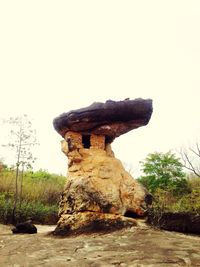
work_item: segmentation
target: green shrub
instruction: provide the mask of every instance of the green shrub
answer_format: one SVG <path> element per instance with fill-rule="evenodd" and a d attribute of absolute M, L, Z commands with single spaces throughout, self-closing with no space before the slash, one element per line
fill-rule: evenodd
<path fill-rule="evenodd" d="M 185 195 L 180 199 L 178 203 L 179 207 L 179 211 L 193 212 L 196 213 L 200 214 L 200 186 L 199 188 L 193 189 L 191 193 L 187 195 Z"/>
<path fill-rule="evenodd" d="M 57 222 L 58 216 L 57 217 L 58 211 L 58 206 L 56 205 L 48 206 L 50 205 L 44 205 L 43 203 L 37 202 L 32 202 L 30 203 L 26 202 L 22 202 L 21 206 L 18 205 L 16 211 L 16 221 L 25 221 L 29 219 L 30 219 L 35 223 L 50 224 L 54 224 Z"/>
<path fill-rule="evenodd" d="M 171 212 L 186 212 L 200 214 L 200 187 L 198 188 L 193 189 L 190 193 L 177 196 L 174 196 L 173 192 L 161 189 L 157 189 L 154 195 L 154 200 L 151 211 L 155 213 L 160 212 L 158 213 Z"/>
<path fill-rule="evenodd" d="M 46 171 L 44 170 L 38 170 L 40 171 L 32 172 L 29 173 L 31 178 L 35 180 L 40 180 L 38 181 L 46 180 L 44 181 L 51 179 L 52 177 L 52 175 Z"/>
<path fill-rule="evenodd" d="M 3 223 L 10 223 L 11 221 L 12 216 L 13 202 L 13 195 L 10 195 L 5 193 L 1 193 L 0 196 L 0 222 Z"/>
<path fill-rule="evenodd" d="M 25 220 L 31 219 L 35 223 L 50 224 L 54 224 L 57 222 L 58 216 L 57 217 L 58 211 L 58 205 L 46 205 L 40 202 L 29 202 L 23 201 L 20 205 L 19 202 L 16 209 L 15 218 L 16 222 L 27 221 Z M 3 223 L 12 223 L 13 199 L 13 197 L 8 197 L 4 194 L 0 194 L 0 222 Z"/>
<path fill-rule="evenodd" d="M 45 171 L 41 170 L 37 172 L 25 172 L 23 178 L 22 195 L 20 192 L 20 179 L 18 185 L 19 192 L 18 197 L 18 201 L 15 214 L 16 221 L 21 221 L 26 220 L 31 217 L 33 221 L 37 223 L 44 223 L 49 224 L 56 223 L 58 210 L 58 205 L 61 193 L 63 189 L 66 178 L 62 176 L 54 174 L 50 174 Z M 12 223 L 12 216 L 14 200 L 15 190 L 15 171 L 6 167 L 0 169 L 0 223 Z"/>

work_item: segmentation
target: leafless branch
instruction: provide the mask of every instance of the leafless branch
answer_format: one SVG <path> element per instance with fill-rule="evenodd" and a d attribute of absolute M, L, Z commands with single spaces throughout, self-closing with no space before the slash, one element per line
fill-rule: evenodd
<path fill-rule="evenodd" d="M 183 154 L 185 158 L 185 163 L 187 163 L 183 166 L 189 170 L 191 170 L 196 176 L 200 177 L 200 175 L 197 171 L 195 167 L 191 161 L 189 157 L 185 151 Z M 187 164 L 188 162 L 188 166 Z"/>
<path fill-rule="evenodd" d="M 200 148 L 198 142 L 196 142 L 196 145 L 199 157 L 200 157 Z"/>
<path fill-rule="evenodd" d="M 200 169 L 195 163 L 194 159 L 192 159 L 191 153 L 188 152 L 192 152 L 192 154 L 198 157 L 198 161 L 200 162 L 200 148 L 198 142 L 196 142 L 196 149 L 195 149 L 191 147 L 188 150 L 186 149 L 179 151 L 180 154 L 183 162 L 183 167 L 191 171 L 198 177 L 200 177 Z"/>

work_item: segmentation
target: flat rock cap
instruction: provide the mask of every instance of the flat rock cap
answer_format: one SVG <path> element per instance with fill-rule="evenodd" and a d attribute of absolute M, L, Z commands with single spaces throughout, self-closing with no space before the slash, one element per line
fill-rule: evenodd
<path fill-rule="evenodd" d="M 104 135 L 111 140 L 129 131 L 148 124 L 153 110 L 152 105 L 152 99 L 145 99 L 137 98 L 139 99 L 132 100 L 126 99 L 122 101 L 116 101 L 108 100 L 104 103 L 99 102 L 95 102 L 91 105 L 87 107 L 75 110 L 72 110 L 57 117 L 53 120 L 53 124 L 56 131 L 63 137 L 65 137 L 65 134 L 69 131 L 79 132 L 87 135 L 91 134 Z"/>

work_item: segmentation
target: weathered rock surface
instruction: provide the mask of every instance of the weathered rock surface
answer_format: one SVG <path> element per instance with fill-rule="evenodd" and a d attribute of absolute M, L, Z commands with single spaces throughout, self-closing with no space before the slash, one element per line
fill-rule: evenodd
<path fill-rule="evenodd" d="M 93 231 L 100 231 L 101 227 L 104 231 L 106 225 L 108 231 L 131 226 L 136 225 L 136 220 L 124 217 L 125 216 L 132 217 L 136 217 L 144 215 L 147 207 L 145 200 L 147 193 L 143 187 L 143 186 L 133 179 L 131 175 L 126 171 L 119 160 L 115 158 L 110 148 L 106 150 L 96 149 L 79 149 L 79 151 L 72 151 L 67 154 L 71 162 L 68 170 L 67 181 L 60 204 L 59 218 L 60 217 L 55 233 L 58 234 L 70 233 L 74 231 L 79 232 L 90 229 Z"/>
<path fill-rule="evenodd" d="M 133 129 L 146 125 L 149 121 L 151 117 L 152 111 L 152 100 L 150 99 L 145 100 L 140 98 L 133 100 L 115 101 L 109 100 L 103 103 L 96 102 L 89 106 L 88 107 L 70 111 L 62 114 L 58 117 L 54 119 L 53 124 L 55 129 L 59 133 L 64 137 L 67 132 L 70 131 L 80 132 L 86 134 L 94 134 L 103 135 L 113 139 Z"/>
<path fill-rule="evenodd" d="M 44 225 L 43 226 L 37 225 L 38 235 L 13 235 L 10 230 L 10 226 L 0 225 L 0 266 L 5 267 L 17 266 L 22 267 L 36 267 L 40 266 L 49 267 L 74 267 L 78 266 L 83 267 L 108 267 L 112 266 L 129 267 L 172 267 L 188 266 L 195 267 L 200 266 L 200 237 L 196 236 L 186 235 L 174 232 L 161 231 L 141 225 L 139 221 L 139 226 L 125 229 L 107 234 L 101 234 L 83 235 L 67 238 L 56 238 L 51 235 L 47 235 L 48 232 L 53 230 L 53 227 Z"/>
<path fill-rule="evenodd" d="M 152 112 L 152 101 L 140 99 L 131 100 L 127 100 L 121 101 L 113 101 L 109 100 L 105 103 L 95 103 L 86 108 L 72 111 L 63 114 L 55 119 L 53 123 L 56 130 L 66 139 L 62 141 L 62 150 L 68 158 L 68 167 L 67 182 L 60 202 L 59 219 L 57 226 L 54 233 L 61 235 L 68 235 L 76 233 L 101 231 L 105 232 L 118 229 L 125 227 L 136 226 L 136 221 L 132 218 L 144 215 L 147 207 L 145 200 L 149 200 L 146 190 L 126 172 L 120 161 L 115 158 L 110 143 L 117 137 L 131 130 L 145 125 L 149 122 Z"/>

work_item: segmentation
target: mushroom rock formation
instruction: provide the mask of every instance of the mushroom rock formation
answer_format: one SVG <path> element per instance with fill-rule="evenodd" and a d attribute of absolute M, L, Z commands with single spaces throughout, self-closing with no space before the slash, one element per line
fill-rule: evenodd
<path fill-rule="evenodd" d="M 87 232 L 108 231 L 136 225 L 135 217 L 144 216 L 149 200 L 149 196 L 144 187 L 135 180 L 132 177 L 124 168 L 120 160 L 116 159 L 111 148 L 111 142 L 117 137 L 131 130 L 148 124 L 152 113 L 152 100 L 137 99 L 133 100 L 128 99 L 123 101 L 115 101 L 109 100 L 104 103 L 94 103 L 88 107 L 63 113 L 58 117 L 54 119 L 53 124 L 56 131 L 65 139 L 61 141 L 62 146 L 62 150 L 68 158 L 68 168 L 67 181 L 61 198 L 59 212 L 59 219 L 54 234 L 63 235 L 77 234 Z"/>
<path fill-rule="evenodd" d="M 80 132 L 82 134 L 90 134 L 103 135 L 109 138 L 113 139 L 131 130 L 145 125 L 149 122 L 152 112 L 152 100 L 135 99 L 135 100 L 114 101 L 110 100 L 106 101 L 106 103 L 102 103 L 96 102 L 88 107 L 76 110 L 69 111 L 68 113 L 63 113 L 58 117 L 54 119 L 53 123 L 55 130 L 59 133 L 64 137 L 68 131 Z"/>

